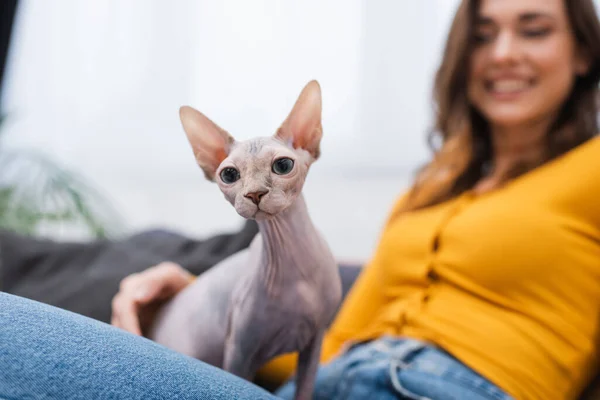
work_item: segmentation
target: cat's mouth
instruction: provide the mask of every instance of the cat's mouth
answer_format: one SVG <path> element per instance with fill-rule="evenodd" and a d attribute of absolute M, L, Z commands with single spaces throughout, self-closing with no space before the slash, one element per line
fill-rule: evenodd
<path fill-rule="evenodd" d="M 259 208 L 258 207 L 252 218 L 256 220 L 269 219 L 273 217 L 273 214 L 270 213 Z"/>

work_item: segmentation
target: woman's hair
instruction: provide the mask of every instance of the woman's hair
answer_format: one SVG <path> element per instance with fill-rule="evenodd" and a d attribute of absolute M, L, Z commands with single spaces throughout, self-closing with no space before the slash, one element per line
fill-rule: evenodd
<path fill-rule="evenodd" d="M 404 212 L 437 204 L 454 197 L 471 188 L 483 177 L 492 160 L 492 146 L 489 126 L 485 119 L 470 103 L 467 97 L 467 86 L 469 70 L 469 59 L 475 44 L 473 31 L 480 3 L 478 0 L 462 0 L 450 29 L 441 64 L 436 74 L 433 94 L 436 116 L 434 127 L 429 137 L 429 145 L 434 154 L 432 160 L 420 170 L 403 208 Z M 592 0 L 565 0 L 568 17 L 579 49 L 590 60 L 588 74 L 576 78 L 573 89 L 546 135 L 546 147 L 543 158 L 534 163 L 523 163 L 515 166 L 505 180 L 512 179 L 564 153 L 594 136 L 598 131 L 598 86 L 600 79 L 600 23 Z"/>

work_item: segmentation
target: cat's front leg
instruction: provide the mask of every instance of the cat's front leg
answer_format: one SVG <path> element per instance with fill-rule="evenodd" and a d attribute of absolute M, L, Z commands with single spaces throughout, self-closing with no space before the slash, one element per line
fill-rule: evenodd
<path fill-rule="evenodd" d="M 256 364 L 255 360 L 256 348 L 253 348 L 244 344 L 245 339 L 240 337 L 233 332 L 232 331 L 225 341 L 223 367 L 224 370 L 249 381 L 253 380 L 256 373 Z"/>
<path fill-rule="evenodd" d="M 260 337 L 256 337 L 255 333 L 251 328 L 253 319 L 252 314 L 243 308 L 245 302 L 241 300 L 240 293 L 244 293 L 247 291 L 239 290 L 235 294 L 228 315 L 228 320 L 223 357 L 223 369 L 226 371 L 250 381 L 253 379 L 256 372 L 256 356 L 260 341 Z"/>
<path fill-rule="evenodd" d="M 315 381 L 320 358 L 321 348 L 324 335 L 324 331 L 320 329 L 306 347 L 304 349 L 300 350 L 297 365 L 296 386 L 295 400 L 308 400 L 312 399 Z"/>

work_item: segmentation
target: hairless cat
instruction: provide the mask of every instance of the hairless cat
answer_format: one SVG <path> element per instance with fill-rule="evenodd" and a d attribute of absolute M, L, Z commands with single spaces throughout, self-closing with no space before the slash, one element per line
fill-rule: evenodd
<path fill-rule="evenodd" d="M 324 331 L 333 318 L 341 299 L 341 283 L 336 262 L 328 246 L 311 221 L 304 198 L 301 192 L 310 166 L 319 156 L 322 133 L 321 114 L 321 90 L 317 81 L 311 81 L 304 88 L 288 116 L 274 135 L 239 142 L 197 110 L 184 106 L 179 110 L 182 124 L 196 159 L 207 179 L 216 182 L 225 197 L 243 218 L 257 220 L 259 233 L 248 248 L 228 258 L 201 275 L 162 308 L 146 336 L 175 350 L 204 361 L 249 380 L 253 379 L 258 368 L 273 358 L 284 353 L 298 352 L 295 399 L 311 399 Z"/>

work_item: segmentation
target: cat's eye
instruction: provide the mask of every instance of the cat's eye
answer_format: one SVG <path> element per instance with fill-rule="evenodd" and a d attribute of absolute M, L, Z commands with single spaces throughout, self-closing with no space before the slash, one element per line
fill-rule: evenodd
<path fill-rule="evenodd" d="M 291 172 L 294 166 L 294 162 L 292 159 L 288 158 L 282 158 L 275 160 L 275 161 L 272 165 L 272 171 L 277 174 L 279 175 L 283 175 L 287 174 Z"/>
<path fill-rule="evenodd" d="M 231 184 L 237 181 L 240 177 L 239 171 L 237 169 L 230 167 L 228 167 L 223 169 L 220 173 L 220 177 L 223 182 L 227 184 Z"/>

